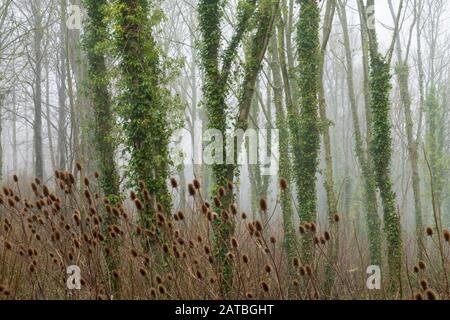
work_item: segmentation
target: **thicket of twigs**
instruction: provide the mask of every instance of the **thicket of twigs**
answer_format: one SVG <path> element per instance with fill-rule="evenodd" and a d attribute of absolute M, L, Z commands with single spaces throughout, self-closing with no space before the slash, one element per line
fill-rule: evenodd
<path fill-rule="evenodd" d="M 51 188 L 37 179 L 29 185 L 15 176 L 9 186 L 4 186 L 0 198 L 0 299 L 241 299 L 448 299 L 448 279 L 444 279 L 441 261 L 441 251 L 436 249 L 438 236 L 444 240 L 444 254 L 449 268 L 449 233 L 446 229 L 442 235 L 427 227 L 428 243 L 422 262 L 409 255 L 404 264 L 401 289 L 391 293 L 382 268 L 383 284 L 381 290 L 368 290 L 366 268 L 370 265 L 365 242 L 352 227 L 352 222 L 341 216 L 336 216 L 340 231 L 332 232 L 316 224 L 300 225 L 297 229 L 297 237 L 312 237 L 315 242 L 313 261 L 308 264 L 302 262 L 301 255 L 289 261 L 284 251 L 282 226 L 273 221 L 268 226 L 253 220 L 234 205 L 224 209 L 235 224 L 235 237 L 230 240 L 228 257 L 234 266 L 234 279 L 231 289 L 225 296 L 220 289 L 222 278 L 220 267 L 214 254 L 214 239 L 212 225 L 219 217 L 203 197 L 200 184 L 196 181 L 189 185 L 190 199 L 182 212 L 178 207 L 170 215 L 153 203 L 145 185 L 140 184 L 139 197 L 132 191 L 127 200 L 114 206 L 101 195 L 97 174 L 78 183 L 71 173 L 57 171 Z M 325 267 L 331 263 L 329 240 L 339 238 L 340 246 L 338 256 L 331 268 L 334 278 L 331 288 L 327 288 Z M 81 290 L 68 290 L 67 285 L 67 268 L 72 264 L 81 268 Z M 155 224 L 147 229 L 141 227 L 139 218 L 149 205 L 155 206 L 157 212 Z M 217 200 L 234 187 L 230 185 L 220 191 Z M 173 193 L 179 192 L 176 181 L 172 180 Z M 268 210 L 264 199 L 260 204 L 263 210 Z"/>

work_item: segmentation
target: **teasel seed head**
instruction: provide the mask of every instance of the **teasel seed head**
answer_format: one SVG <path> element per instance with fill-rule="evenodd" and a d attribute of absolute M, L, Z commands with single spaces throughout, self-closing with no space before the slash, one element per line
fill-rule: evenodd
<path fill-rule="evenodd" d="M 301 225 L 299 225 L 299 230 L 300 234 L 304 234 L 305 232 L 305 226 Z"/>
<path fill-rule="evenodd" d="M 193 180 L 193 185 L 195 188 L 195 189 L 199 190 L 201 186 L 200 182 L 196 179 Z"/>
<path fill-rule="evenodd" d="M 437 293 L 431 289 L 427 289 L 425 292 L 425 294 L 427 298 L 427 300 L 437 300 L 439 299 Z"/>
<path fill-rule="evenodd" d="M 420 270 L 424 270 L 426 269 L 426 265 L 421 259 L 418 263 L 418 266 Z"/>
<path fill-rule="evenodd" d="M 306 270 L 306 274 L 309 276 L 313 275 L 312 274 L 312 270 L 310 266 L 308 264 L 305 268 Z"/>
<path fill-rule="evenodd" d="M 221 198 L 225 197 L 226 193 L 225 188 L 221 186 L 220 188 L 219 186 L 218 192 L 219 193 L 217 193 L 220 198 Z"/>
<path fill-rule="evenodd" d="M 424 290 L 424 291 L 428 289 L 428 282 L 424 279 L 423 278 L 420 282 L 420 287 L 421 285 L 422 290 Z"/>
<path fill-rule="evenodd" d="M 424 300 L 424 295 L 423 297 L 422 293 L 416 293 L 414 296 L 414 300 Z"/>
<path fill-rule="evenodd" d="M 174 178 L 172 178 L 170 179 L 171 187 L 174 189 L 178 188 L 178 183 L 176 179 Z"/>
<path fill-rule="evenodd" d="M 268 284 L 267 283 L 263 281 L 262 283 L 261 281 L 261 286 L 264 292 L 267 292 L 265 293 L 269 292 L 270 289 Z"/>
<path fill-rule="evenodd" d="M 213 198 L 214 204 L 217 208 L 221 208 L 222 206 L 222 204 L 219 198 L 219 196 L 218 198 L 217 196 Z"/>
<path fill-rule="evenodd" d="M 446 228 L 443 232 L 444 240 L 448 243 L 450 243 L 450 231 L 447 229 Z"/>
<path fill-rule="evenodd" d="M 237 208 L 235 204 L 231 204 L 230 206 L 230 210 L 232 214 L 232 215 L 236 216 L 238 212 Z"/>
<path fill-rule="evenodd" d="M 285 191 L 288 187 L 288 183 L 286 179 L 282 178 L 280 180 L 280 187 L 282 191 Z"/>
<path fill-rule="evenodd" d="M 263 229 L 262 223 L 258 220 L 257 220 L 254 222 L 255 226 L 255 227 L 257 231 L 261 232 Z"/>
<path fill-rule="evenodd" d="M 188 184 L 188 191 L 190 195 L 190 196 L 194 197 L 196 192 L 193 184 Z"/>
<path fill-rule="evenodd" d="M 140 268 L 140 270 L 139 271 L 142 276 L 145 277 L 147 276 L 147 272 L 144 268 Z"/>
<path fill-rule="evenodd" d="M 164 286 L 160 284 L 159 286 L 158 284 L 158 290 L 160 294 L 164 295 L 166 292 L 166 290 Z"/>
<path fill-rule="evenodd" d="M 268 209 L 267 200 L 262 198 L 261 200 L 260 198 L 260 210 L 264 212 L 266 212 Z"/>
<path fill-rule="evenodd" d="M 139 211 L 143 210 L 143 206 L 140 200 L 139 199 L 135 199 L 134 202 L 136 207 Z"/>

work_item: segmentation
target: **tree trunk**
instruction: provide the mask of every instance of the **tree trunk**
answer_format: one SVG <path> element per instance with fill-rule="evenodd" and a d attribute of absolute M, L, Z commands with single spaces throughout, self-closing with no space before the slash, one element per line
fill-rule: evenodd
<path fill-rule="evenodd" d="M 381 222 L 378 213 L 378 208 L 376 196 L 376 184 L 370 159 L 364 149 L 364 144 L 359 121 L 356 97 L 354 88 L 353 71 L 353 64 L 347 18 L 346 9 L 341 0 L 339 0 L 338 10 L 338 14 L 340 18 L 343 31 L 343 36 L 346 55 L 347 81 L 348 93 L 349 97 L 355 137 L 355 149 L 357 159 L 361 167 L 364 189 L 366 212 L 366 216 L 370 255 L 372 264 L 377 265 L 381 265 Z"/>
<path fill-rule="evenodd" d="M 35 22 L 34 27 L 34 58 L 35 62 L 34 79 L 34 124 L 33 122 L 34 135 L 35 170 L 35 176 L 40 179 L 44 179 L 44 163 L 43 156 L 42 133 L 42 59 L 43 59 L 41 43 L 42 43 L 43 36 L 42 15 L 39 1 L 34 1 L 32 5 Z"/>

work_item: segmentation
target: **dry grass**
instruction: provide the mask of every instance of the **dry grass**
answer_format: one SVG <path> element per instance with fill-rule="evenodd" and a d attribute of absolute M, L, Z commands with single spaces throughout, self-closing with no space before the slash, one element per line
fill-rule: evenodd
<path fill-rule="evenodd" d="M 141 187 L 142 199 L 132 191 L 128 200 L 114 206 L 101 196 L 97 178 L 78 183 L 71 173 L 57 172 L 53 185 L 54 190 L 37 180 L 28 187 L 15 176 L 10 186 L 4 186 L 0 198 L 0 299 L 123 299 L 362 299 L 449 299 L 444 278 L 436 238 L 441 236 L 444 241 L 444 253 L 448 269 L 449 237 L 447 229 L 443 235 L 433 234 L 433 230 L 423 230 L 430 235 L 423 262 L 405 258 L 401 289 L 397 292 L 387 292 L 389 285 L 384 282 L 381 290 L 370 291 L 366 288 L 368 256 L 362 234 L 344 217 L 337 216 L 340 231 L 333 232 L 315 224 L 298 226 L 298 237 L 312 237 L 316 242 L 312 263 L 306 264 L 298 257 L 288 262 L 283 247 L 282 227 L 275 221 L 265 226 L 259 221 L 252 221 L 235 206 L 224 208 L 220 216 L 212 211 L 208 202 L 203 198 L 200 185 L 197 180 L 188 186 L 190 199 L 183 210 L 176 208 L 175 213 L 167 214 L 152 201 L 143 184 Z M 234 280 L 231 291 L 225 297 L 220 294 L 221 273 L 219 264 L 214 257 L 213 220 L 222 219 L 224 215 L 229 217 L 223 223 L 235 223 L 235 237 L 230 241 L 228 257 L 234 265 Z M 336 263 L 331 264 L 335 276 L 331 290 L 325 288 L 325 267 L 330 261 L 330 239 L 339 237 L 340 249 Z M 82 275 L 82 290 L 68 290 L 66 268 L 71 265 L 79 265 Z M 139 217 L 149 204 L 159 211 L 154 227 L 146 230 L 139 226 Z M 214 201 L 220 204 L 220 199 L 233 187 L 230 183 L 227 188 L 222 188 Z M 173 193 L 178 192 L 178 183 L 172 179 Z M 267 210 L 267 201 L 260 201 L 261 209 Z"/>

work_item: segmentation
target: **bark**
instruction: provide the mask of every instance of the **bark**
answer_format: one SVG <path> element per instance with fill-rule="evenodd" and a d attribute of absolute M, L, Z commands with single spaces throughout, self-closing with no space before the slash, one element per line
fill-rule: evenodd
<path fill-rule="evenodd" d="M 423 248 L 424 241 L 422 209 L 420 183 L 420 175 L 419 175 L 417 142 L 414 137 L 413 126 L 412 112 L 411 108 L 412 102 L 409 86 L 410 70 L 408 64 L 408 58 L 410 42 L 408 44 L 407 52 L 405 58 L 403 58 L 401 40 L 399 35 L 397 35 L 396 43 L 397 65 L 395 69 L 400 91 L 400 97 L 404 112 L 409 160 L 412 174 L 412 186 L 414 203 L 416 227 L 416 234 L 418 259 L 422 261 L 423 255 Z M 391 13 L 395 18 L 391 0 L 389 2 Z M 411 42 L 412 29 L 411 27 L 410 38 Z"/>
<path fill-rule="evenodd" d="M 274 34 L 271 41 L 271 67 L 273 78 L 273 85 L 274 101 L 276 113 L 276 124 L 279 131 L 279 178 L 286 180 L 288 187 L 285 191 L 280 188 L 280 200 L 283 219 L 284 239 L 283 245 L 288 259 L 289 274 L 293 276 L 294 272 L 292 263 L 295 256 L 296 240 L 297 242 L 293 219 L 293 207 L 290 192 L 292 166 L 289 155 L 289 133 L 285 110 L 283 104 L 283 84 L 279 59 L 278 49 L 278 42 L 277 35 Z"/>
<path fill-rule="evenodd" d="M 325 93 L 324 86 L 323 77 L 326 54 L 326 50 L 331 32 L 336 6 L 336 0 L 329 0 L 327 3 L 324 21 L 324 25 L 319 66 L 319 115 L 324 127 L 322 132 L 323 144 L 325 155 L 326 170 L 325 179 L 325 188 L 327 196 L 328 215 L 330 226 L 333 236 L 330 241 L 331 254 L 330 255 L 330 263 L 334 264 L 337 259 L 339 241 L 338 225 L 333 217 L 337 214 L 337 200 L 334 185 L 333 163 L 331 147 L 331 141 L 329 129 L 329 121 L 327 117 Z M 327 275 L 326 279 L 325 288 L 328 294 L 331 292 L 332 283 L 334 280 L 334 276 L 333 267 L 327 263 L 326 270 Z"/>
<path fill-rule="evenodd" d="M 376 183 L 370 158 L 364 148 L 364 143 L 359 120 L 357 103 L 354 86 L 353 71 L 353 63 L 346 11 L 344 3 L 340 0 L 338 1 L 338 14 L 342 25 L 344 44 L 346 57 L 347 79 L 347 85 L 355 138 L 355 150 L 357 159 L 361 168 L 364 190 L 367 228 L 371 261 L 374 265 L 381 265 L 381 222 L 378 213 L 378 208 L 376 196 Z"/>
<path fill-rule="evenodd" d="M 34 136 L 35 170 L 34 174 L 37 178 L 42 179 L 44 178 L 44 163 L 43 156 L 42 133 L 42 61 L 43 57 L 42 50 L 42 41 L 44 33 L 42 23 L 42 15 L 39 1 L 33 1 L 32 8 L 34 19 L 34 40 L 33 38 L 34 60 L 35 64 L 34 69 L 34 123 L 33 122 Z"/>

